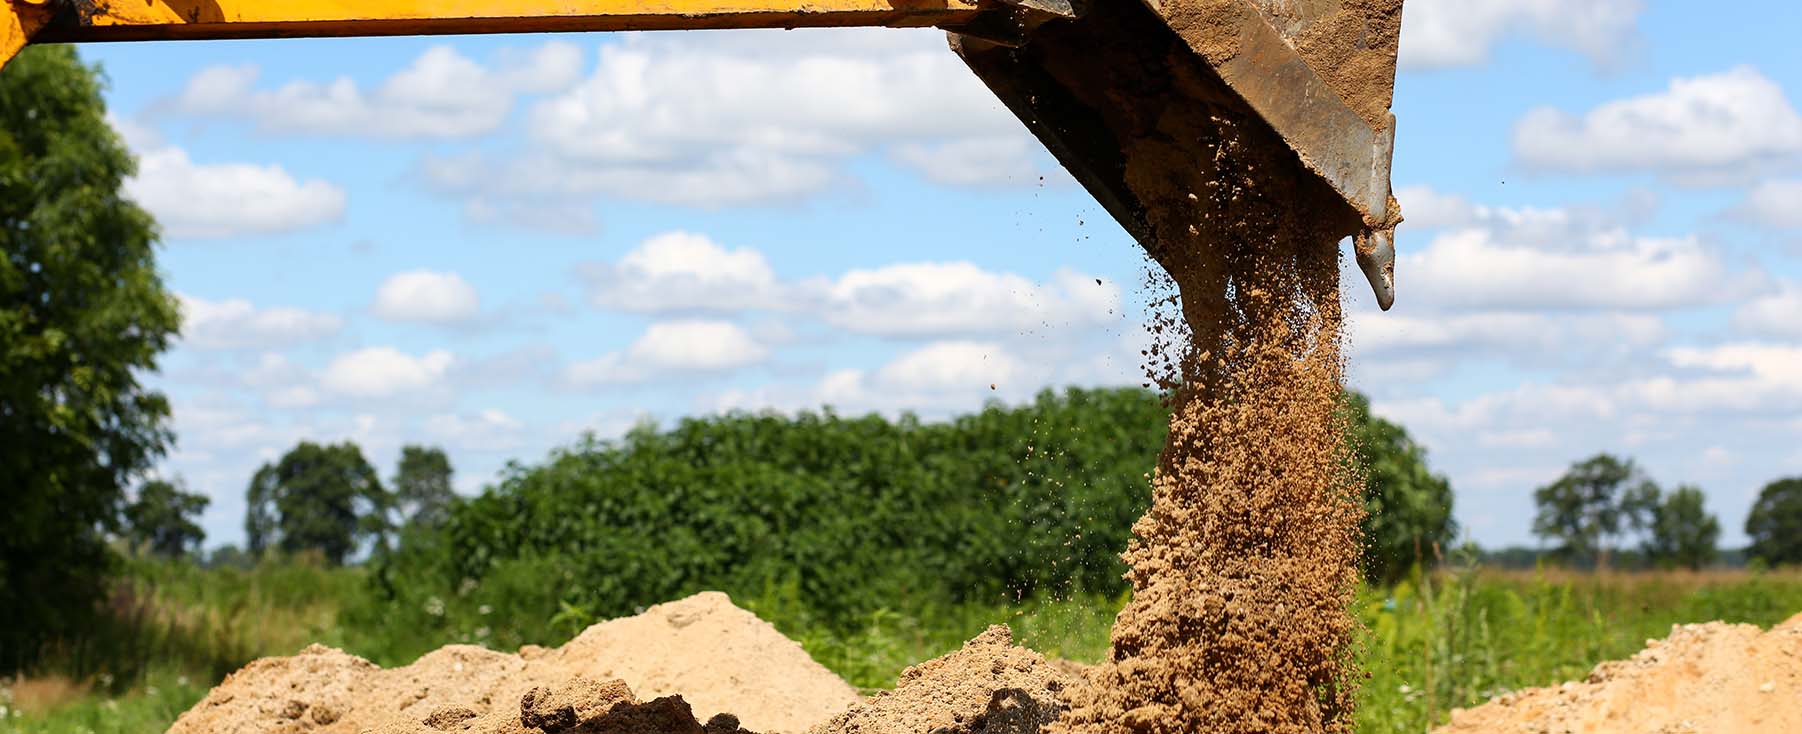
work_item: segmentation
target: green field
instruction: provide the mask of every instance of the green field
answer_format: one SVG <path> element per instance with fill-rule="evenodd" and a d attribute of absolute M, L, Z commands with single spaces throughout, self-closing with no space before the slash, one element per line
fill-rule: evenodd
<path fill-rule="evenodd" d="M 445 625 L 424 635 L 410 625 L 371 623 L 368 571 L 292 563 L 268 563 L 253 570 L 199 569 L 187 564 L 144 564 L 134 568 L 134 592 L 115 602 L 121 623 L 80 647 L 60 651 L 64 669 L 92 670 L 78 681 L 66 675 L 9 680 L 0 698 L 0 731 L 86 733 L 159 731 L 225 673 L 257 656 L 293 653 L 311 641 L 335 645 L 386 665 L 401 664 L 438 643 L 503 639 L 560 640 L 590 621 L 576 609 L 528 620 L 450 601 L 437 609 Z M 1629 655 L 1674 624 L 1719 619 L 1768 626 L 1802 610 L 1802 572 L 1669 572 L 1596 575 L 1561 572 L 1451 571 L 1360 594 L 1357 611 L 1366 628 L 1362 662 L 1371 675 L 1362 688 L 1358 721 L 1363 732 L 1422 732 L 1453 709 L 1510 689 L 1578 678 L 1597 662 Z M 1106 654 L 1108 625 L 1124 598 L 1087 597 L 1006 605 L 969 603 L 875 610 L 848 628 L 812 618 L 793 590 L 775 586 L 756 598 L 736 599 L 801 642 L 815 658 L 862 689 L 884 687 L 907 665 L 944 653 L 992 622 L 1008 622 L 1023 643 L 1048 654 L 1091 663 Z"/>

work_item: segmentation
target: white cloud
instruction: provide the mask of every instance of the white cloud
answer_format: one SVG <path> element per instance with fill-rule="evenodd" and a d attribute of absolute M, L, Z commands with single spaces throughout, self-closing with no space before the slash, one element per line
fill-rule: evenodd
<path fill-rule="evenodd" d="M 321 376 L 320 383 L 325 389 L 342 396 L 357 398 L 379 398 L 419 392 L 439 387 L 455 360 L 451 354 L 442 350 L 434 350 L 418 357 L 386 346 L 366 348 L 340 355 L 330 361 Z"/>
<path fill-rule="evenodd" d="M 162 147 L 140 152 L 138 172 L 125 182 L 125 193 L 152 213 L 167 235 L 180 238 L 223 238 L 288 232 L 341 220 L 346 207 L 346 194 L 340 187 L 320 179 L 297 180 L 279 165 L 262 166 L 244 163 L 196 164 L 181 147 Z"/>
<path fill-rule="evenodd" d="M 1767 226 L 1777 228 L 1802 228 L 1802 179 L 1765 180 L 1749 191 L 1744 201 L 1732 211 L 1733 215 Z"/>
<path fill-rule="evenodd" d="M 671 377 L 686 373 L 718 373 L 753 365 L 766 359 L 770 351 L 742 328 L 730 322 L 705 320 L 680 320 L 654 323 L 625 350 L 571 365 L 565 372 L 566 381 L 578 386 L 587 386 L 639 382 Z"/>
<path fill-rule="evenodd" d="M 995 139 L 973 138 L 937 143 L 910 142 L 896 147 L 890 155 L 894 160 L 918 171 L 929 180 L 936 183 L 961 186 L 1018 185 L 1039 181 L 1047 172 L 1038 160 L 1038 145 L 1029 138 L 1014 135 Z"/>
<path fill-rule="evenodd" d="M 389 320 L 449 324 L 467 322 L 477 315 L 480 305 L 477 290 L 455 272 L 438 272 L 427 270 L 416 270 L 394 274 L 388 278 L 379 286 L 373 308 L 375 315 Z"/>
<path fill-rule="evenodd" d="M 799 388 L 772 386 L 751 390 L 730 390 L 715 398 L 709 407 L 714 410 L 757 409 L 794 410 L 828 406 L 845 413 L 879 412 L 893 415 L 905 411 L 932 416 L 974 409 L 991 398 L 1022 398 L 1043 386 L 1054 375 L 1049 366 L 1023 360 L 998 343 L 958 340 L 934 342 L 902 354 L 875 370 L 843 369 L 827 373 L 817 383 Z"/>
<path fill-rule="evenodd" d="M 1090 326 L 1110 322 L 1120 310 L 1119 286 L 1064 268 L 1056 272 L 1048 283 L 1038 283 L 1017 274 L 990 272 L 968 262 L 938 263 L 905 263 L 847 272 L 833 282 L 826 293 L 827 305 L 822 314 L 828 322 L 848 332 L 889 336 L 944 336 L 1013 333 L 1073 325 Z"/>
<path fill-rule="evenodd" d="M 1433 229 L 1470 224 L 1475 216 L 1475 208 L 1468 199 L 1460 195 L 1440 192 L 1427 186 L 1416 185 L 1399 187 L 1393 190 L 1405 218 L 1402 226 L 1405 230 L 1422 229 Z"/>
<path fill-rule="evenodd" d="M 575 45 L 550 41 L 530 51 L 503 50 L 492 67 L 480 64 L 443 45 L 428 48 L 408 66 L 368 91 L 346 76 L 327 83 L 295 80 L 273 90 L 256 90 L 259 69 L 247 66 L 207 67 L 191 78 L 181 94 L 160 106 L 184 114 L 209 117 L 241 116 L 266 132 L 397 138 L 457 138 L 495 131 L 505 120 L 519 92 L 552 92 L 565 88 L 579 77 L 584 55 Z"/>
<path fill-rule="evenodd" d="M 1526 35 L 1548 44 L 1581 52 L 1600 65 L 1613 62 L 1623 49 L 1637 39 L 1637 20 L 1642 8 L 1640 0 L 1420 0 L 1409 0 L 1404 10 L 1399 63 L 1406 68 L 1434 68 L 1477 64 L 1486 61 L 1492 48 L 1509 35 Z"/>
<path fill-rule="evenodd" d="M 709 311 L 727 312 L 786 308 L 784 289 L 762 253 L 748 246 L 729 250 L 703 235 L 676 230 L 651 237 L 623 256 L 617 263 L 586 263 L 578 267 L 578 274 L 588 289 L 589 299 L 596 306 L 634 312 Z"/>
<path fill-rule="evenodd" d="M 1549 429 L 1540 428 L 1538 429 L 1524 429 L 1489 431 L 1482 432 L 1478 438 L 1479 444 L 1492 447 L 1543 447 L 1555 445 L 1558 435 Z"/>
<path fill-rule="evenodd" d="M 1602 353 L 1629 351 L 1662 343 L 1668 333 L 1661 318 L 1653 315 L 1604 312 L 1600 313 L 1552 314 L 1529 312 L 1493 312 L 1413 315 L 1390 312 L 1360 312 L 1352 315 L 1349 341 L 1354 361 L 1426 358 L 1443 371 L 1459 361 L 1475 359 L 1499 359 L 1531 366 L 1545 366 L 1561 360 L 1593 362 Z"/>
<path fill-rule="evenodd" d="M 760 251 L 747 247 L 729 249 L 702 235 L 679 231 L 657 235 L 640 244 L 615 263 L 586 263 L 577 269 L 593 304 L 606 308 L 643 313 L 778 311 L 814 314 L 849 333 L 898 337 L 939 337 L 1011 334 L 1051 328 L 1093 327 L 1117 321 L 1122 307 L 1119 286 L 1067 268 L 1058 270 L 1044 283 L 1013 273 L 988 271 L 968 261 L 900 263 L 875 268 L 850 270 L 833 279 L 781 280 Z"/>
<path fill-rule="evenodd" d="M 1487 229 L 1464 229 L 1438 236 L 1425 251 L 1403 257 L 1397 271 L 1406 274 L 1410 294 L 1424 302 L 1451 309 L 1660 309 L 1700 305 L 1727 300 L 1748 289 L 1754 279 L 1751 275 L 1729 271 L 1719 257 L 1693 237 L 1673 239 L 1637 238 L 1617 229 L 1564 243 L 1563 247 L 1543 247 L 1503 240 Z"/>
<path fill-rule="evenodd" d="M 945 47 L 942 34 L 925 30 L 835 29 L 830 32 L 800 30 L 784 33 L 733 31 L 696 36 L 634 33 L 602 48 L 594 73 L 567 91 L 535 104 L 529 115 L 529 147 L 493 157 L 462 155 L 427 159 L 420 175 L 434 189 L 493 207 L 508 199 L 541 202 L 548 197 L 585 202 L 598 196 L 706 207 L 792 201 L 844 184 L 846 164 L 857 155 L 887 151 L 891 160 L 939 182 L 978 185 L 1034 183 L 1040 173 L 1055 169 L 1024 128 Z"/>
<path fill-rule="evenodd" d="M 493 408 L 470 414 L 440 414 L 424 419 L 423 430 L 434 439 L 447 445 L 453 450 L 478 451 L 515 451 L 524 445 L 523 434 L 526 428 L 525 424 L 504 411 Z"/>
<path fill-rule="evenodd" d="M 1802 152 L 1802 119 L 1777 83 L 1750 66 L 1742 66 L 1717 74 L 1675 79 L 1661 92 L 1607 102 L 1579 116 L 1551 108 L 1533 109 L 1516 124 L 1513 136 L 1513 151 L 1523 163 L 1542 170 L 1585 172 L 1658 171 L 1698 183 L 1756 172 L 1759 168 Z"/>
<path fill-rule="evenodd" d="M 178 293 L 182 319 L 182 338 L 186 344 L 202 349 L 238 349 L 283 347 L 332 336 L 343 327 L 342 319 L 334 315 L 288 307 L 258 308 L 244 298 L 212 301 Z"/>
<path fill-rule="evenodd" d="M 1736 310 L 1733 323 L 1737 329 L 1755 335 L 1802 339 L 1802 283 L 1786 280 L 1774 291 L 1744 303 Z"/>

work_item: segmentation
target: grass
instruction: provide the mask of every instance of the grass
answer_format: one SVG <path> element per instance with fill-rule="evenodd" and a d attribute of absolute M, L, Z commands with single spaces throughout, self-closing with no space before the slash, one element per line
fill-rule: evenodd
<path fill-rule="evenodd" d="M 1802 610 L 1802 572 L 1676 572 L 1603 574 L 1466 570 L 1418 578 L 1389 589 L 1367 589 L 1358 596 L 1357 611 L 1367 629 L 1359 659 L 1370 676 L 1361 689 L 1358 727 L 1361 732 L 1424 732 L 1457 708 L 1508 690 L 1580 678 L 1599 661 L 1629 656 L 1651 638 L 1666 636 L 1672 624 L 1720 619 L 1768 626 Z M 80 654 L 85 673 L 0 681 L 0 733 L 91 734 L 161 731 L 225 673 L 260 655 L 292 654 L 309 642 L 324 642 L 387 664 L 404 662 L 431 642 L 410 624 L 341 626 L 346 610 L 367 591 L 366 577 L 359 569 L 328 569 L 305 563 L 276 563 L 249 570 L 204 570 L 181 564 L 145 564 L 122 603 L 125 621 Z M 1007 623 L 1022 643 L 1051 655 L 1092 663 L 1106 655 L 1108 626 L 1124 598 L 1087 597 L 1061 601 L 1031 600 L 1016 604 L 913 604 L 908 611 L 877 611 L 847 630 L 814 619 L 792 594 L 779 588 L 739 601 L 803 644 L 816 659 L 862 689 L 888 686 L 905 666 L 952 650 L 991 623 Z M 584 620 L 562 615 L 459 612 L 454 607 L 436 633 L 441 641 L 561 637 Z M 78 651 L 69 651 L 62 668 L 74 670 Z M 115 652 L 110 660 L 93 654 L 104 645 Z M 535 629 L 503 629 L 533 623 Z"/>

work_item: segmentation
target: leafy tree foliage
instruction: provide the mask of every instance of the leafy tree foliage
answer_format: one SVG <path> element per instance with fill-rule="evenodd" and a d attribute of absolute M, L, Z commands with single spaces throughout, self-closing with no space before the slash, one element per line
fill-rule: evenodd
<path fill-rule="evenodd" d="M 99 76 L 66 47 L 28 47 L 0 73 L 0 484 L 8 500 L 0 519 L 0 670 L 24 664 L 45 642 L 85 627 L 103 590 L 111 559 L 101 531 L 115 524 L 128 486 L 169 446 L 167 399 L 138 382 L 180 326 L 176 302 L 164 287 L 154 265 L 155 226 L 149 215 L 122 195 L 120 187 L 135 163 L 106 120 Z"/>
<path fill-rule="evenodd" d="M 1748 517 L 1745 529 L 1751 540 L 1750 555 L 1771 564 L 1791 564 L 1802 563 L 1802 476 L 1773 481 L 1763 488 Z"/>
<path fill-rule="evenodd" d="M 407 525 L 419 527 L 437 527 L 447 519 L 452 504 L 456 498 L 452 483 L 453 472 L 449 459 L 441 448 L 408 445 L 402 449 L 394 482 L 394 499 Z"/>
<path fill-rule="evenodd" d="M 1711 562 L 1718 556 L 1719 520 L 1705 509 L 1705 496 L 1699 488 L 1689 485 L 1683 485 L 1665 495 L 1650 511 L 1649 534 L 1643 548 L 1649 560 L 1659 565 L 1678 566 L 1698 569 Z"/>
<path fill-rule="evenodd" d="M 323 445 L 303 441 L 274 464 L 265 464 L 256 473 L 248 488 L 246 528 L 251 553 L 260 554 L 273 547 L 289 553 L 317 550 L 329 564 L 341 564 L 366 540 L 381 541 L 390 529 L 387 516 L 392 504 L 376 473 L 353 442 Z"/>
<path fill-rule="evenodd" d="M 1535 502 L 1538 509 L 1533 526 L 1534 534 L 1559 542 L 1554 554 L 1567 561 L 1592 561 L 1599 567 L 1607 567 L 1610 542 L 1628 528 L 1644 525 L 1643 514 L 1657 496 L 1658 490 L 1631 461 L 1604 453 L 1574 464 L 1559 480 L 1535 490 Z"/>
<path fill-rule="evenodd" d="M 1452 514 L 1452 492 L 1449 480 L 1427 468 L 1425 449 L 1414 442 L 1403 427 L 1370 414 L 1368 399 L 1354 391 L 1345 395 L 1350 429 L 1349 443 L 1364 472 L 1366 513 L 1362 526 L 1366 577 L 1376 583 L 1392 583 L 1407 574 L 1417 561 L 1428 564 L 1435 561 L 1434 547 L 1448 548 L 1458 532 Z"/>
<path fill-rule="evenodd" d="M 172 482 L 158 479 L 145 482 L 138 490 L 136 499 L 124 509 L 125 535 L 135 547 L 141 547 L 154 554 L 171 558 L 188 554 L 204 540 L 204 530 L 194 521 L 211 502 L 206 496 L 186 492 Z"/>
<path fill-rule="evenodd" d="M 1138 390 L 1075 390 L 1041 394 L 1033 404 L 1012 408 L 995 405 L 944 424 L 809 412 L 794 416 L 739 414 L 685 420 L 666 431 L 643 425 L 616 443 L 585 439 L 536 466 L 513 466 L 498 487 L 454 506 L 431 553 L 413 552 L 413 538 L 376 575 L 393 583 L 392 593 L 420 597 L 398 608 L 418 608 L 427 596 L 450 596 L 468 587 L 547 577 L 548 615 L 561 607 L 606 617 L 710 587 L 754 597 L 773 584 L 793 585 L 806 607 L 827 620 L 850 620 L 908 596 L 930 599 L 998 598 L 1040 592 L 1123 590 L 1121 552 L 1151 495 L 1146 477 L 1162 444 L 1168 415 L 1154 394 Z M 417 579 L 436 577 L 430 589 L 413 589 Z"/>

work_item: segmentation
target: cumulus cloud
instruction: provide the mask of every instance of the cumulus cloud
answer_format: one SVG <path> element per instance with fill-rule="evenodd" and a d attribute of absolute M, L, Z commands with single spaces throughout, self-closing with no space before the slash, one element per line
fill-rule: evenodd
<path fill-rule="evenodd" d="M 1741 204 L 1730 212 L 1734 216 L 1766 226 L 1776 228 L 1802 228 L 1802 179 L 1765 180 L 1750 190 Z"/>
<path fill-rule="evenodd" d="M 736 312 L 746 310 L 787 308 L 785 289 L 762 253 L 750 247 L 728 249 L 704 235 L 679 230 L 652 236 L 627 253 L 616 263 L 592 262 L 579 265 L 577 271 L 594 305 L 617 310 L 646 313 L 693 311 Z"/>
<path fill-rule="evenodd" d="M 848 271 L 834 278 L 780 279 L 761 252 L 749 247 L 729 249 L 702 235 L 674 231 L 648 239 L 614 263 L 584 263 L 577 270 L 594 305 L 617 310 L 651 313 L 770 311 L 810 313 L 849 333 L 894 337 L 924 338 L 1008 334 L 1058 327 L 1095 327 L 1119 319 L 1121 295 L 1118 285 L 1066 268 L 1042 282 L 1018 274 L 990 271 L 966 261 L 902 263 Z"/>
<path fill-rule="evenodd" d="M 1760 336 L 1792 338 L 1802 340 L 1802 283 L 1783 281 L 1774 291 L 1750 300 L 1739 307 L 1734 316 L 1734 326 L 1741 331 Z"/>
<path fill-rule="evenodd" d="M 1017 185 L 1039 181 L 1048 171 L 1037 159 L 1039 145 L 1027 137 L 1014 135 L 991 139 L 975 138 L 935 143 L 913 142 L 897 146 L 891 153 L 892 159 L 919 172 L 929 180 L 941 184 L 960 186 Z"/>
<path fill-rule="evenodd" d="M 1420 316 L 1391 313 L 1358 313 L 1351 318 L 1351 343 L 1358 358 L 1384 359 L 1428 356 L 1438 358 L 1446 366 L 1456 360 L 1487 357 L 1539 365 L 1555 359 L 1594 359 L 1598 350 L 1616 351 L 1654 346 L 1663 342 L 1668 334 L 1662 319 L 1655 315 L 1616 313 L 1550 314 L 1534 312 L 1486 312 L 1469 314 L 1429 314 Z"/>
<path fill-rule="evenodd" d="M 1119 310 L 1120 294 L 1117 284 L 1103 282 L 1069 269 L 1060 269 L 1044 284 L 1015 274 L 990 272 L 968 262 L 907 263 L 848 271 L 833 282 L 826 293 L 825 320 L 849 332 L 887 336 L 933 336 L 1011 333 L 1071 325 L 1092 326 L 1110 321 Z"/>
<path fill-rule="evenodd" d="M 587 201 L 599 196 L 706 207 L 791 201 L 821 192 L 846 180 L 845 167 L 857 155 L 887 151 L 891 160 L 937 182 L 965 185 L 1027 184 L 1055 168 L 1018 121 L 945 49 L 941 33 L 838 29 L 829 33 L 801 30 L 778 35 L 756 32 L 719 32 L 700 37 L 635 33 L 602 48 L 594 72 L 566 91 L 536 103 L 528 115 L 529 147 L 493 157 L 471 154 L 443 156 L 427 160 L 418 171 L 428 187 L 496 208 L 509 200 L 540 201 L 547 197 Z"/>
<path fill-rule="evenodd" d="M 730 322 L 707 320 L 678 320 L 654 323 L 636 340 L 624 350 L 573 364 L 565 371 L 565 378 L 570 384 L 581 387 L 640 382 L 698 373 L 720 373 L 756 364 L 768 357 L 770 351 L 741 327 Z"/>
<path fill-rule="evenodd" d="M 256 88 L 261 70 L 251 66 L 214 66 L 198 72 L 179 95 L 158 105 L 160 109 L 188 115 L 212 117 L 232 116 L 247 119 L 264 132 L 390 138 L 461 138 L 494 131 L 504 122 L 518 93 L 559 91 L 580 77 L 583 55 L 576 46 L 561 42 L 549 42 L 529 51 L 509 50 L 499 53 L 491 66 L 481 64 L 444 45 L 429 48 L 406 67 L 369 90 L 344 76 L 325 84 L 297 79 L 272 90 Z"/>
<path fill-rule="evenodd" d="M 1661 172 L 1683 181 L 1705 182 L 1754 173 L 1762 166 L 1802 153 L 1802 119 L 1777 83 L 1749 66 L 1740 66 L 1722 73 L 1673 79 L 1665 91 L 1603 103 L 1580 116 L 1552 108 L 1532 109 L 1514 126 L 1513 149 L 1520 162 L 1539 170 L 1577 172 Z"/>
<path fill-rule="evenodd" d="M 388 278 L 379 286 L 373 308 L 375 315 L 389 320 L 447 324 L 468 322 L 478 314 L 480 306 L 479 298 L 475 288 L 456 273 L 416 270 L 394 274 Z"/>
<path fill-rule="evenodd" d="M 729 390 L 713 400 L 712 410 L 750 409 L 796 410 L 828 406 L 847 413 L 877 412 L 894 414 L 906 411 L 936 416 L 954 410 L 967 410 L 988 399 L 998 397 L 1021 397 L 1040 387 L 1052 372 L 1044 365 L 1035 366 L 996 342 L 949 340 L 931 343 L 904 353 L 876 369 L 845 369 L 828 372 L 817 383 L 801 386 L 768 386 L 751 390 Z"/>
<path fill-rule="evenodd" d="M 525 424 L 502 410 L 492 408 L 467 414 L 449 413 L 430 416 L 423 420 L 423 428 L 427 435 L 455 450 L 470 451 L 515 451 L 524 445 Z"/>
<path fill-rule="evenodd" d="M 1424 251 L 1401 258 L 1398 272 L 1406 273 L 1414 297 L 1447 309 L 1621 309 L 1642 310 L 1693 306 L 1724 301 L 1748 290 L 1755 276 L 1730 271 L 1717 254 L 1693 237 L 1667 239 L 1632 236 L 1620 230 L 1598 233 L 1554 248 L 1507 240 L 1490 229 L 1463 229 L 1438 236 Z"/>
<path fill-rule="evenodd" d="M 446 375 L 455 362 L 454 357 L 445 350 L 434 350 L 419 356 L 411 355 L 391 347 L 382 346 L 366 348 L 339 355 L 330 361 L 321 376 L 320 383 L 326 390 L 341 396 L 356 398 L 383 398 L 427 391 L 441 386 Z"/>
<path fill-rule="evenodd" d="M 335 315 L 288 307 L 258 308 L 248 300 L 236 299 L 213 301 L 178 293 L 182 322 L 182 337 L 185 344 L 202 349 L 240 349 L 286 347 L 335 335 L 343 326 L 343 320 Z"/>
<path fill-rule="evenodd" d="M 341 220 L 346 207 L 346 194 L 340 187 L 319 179 L 298 180 L 280 166 L 239 163 L 198 164 L 191 160 L 187 152 L 179 147 L 165 146 L 140 151 L 138 172 L 124 183 L 126 194 L 152 213 L 167 235 L 179 238 L 224 238 L 294 231 Z"/>
<path fill-rule="evenodd" d="M 1399 60 L 1403 68 L 1423 69 L 1471 65 L 1486 61 L 1492 48 L 1508 36 L 1526 36 L 1546 44 L 1577 51 L 1606 66 L 1637 39 L 1637 20 L 1643 8 L 1640 0 L 1588 0 L 1580 3 L 1567 0 L 1408 0 L 1404 14 Z"/>

